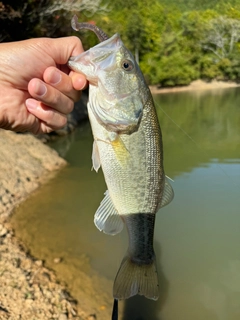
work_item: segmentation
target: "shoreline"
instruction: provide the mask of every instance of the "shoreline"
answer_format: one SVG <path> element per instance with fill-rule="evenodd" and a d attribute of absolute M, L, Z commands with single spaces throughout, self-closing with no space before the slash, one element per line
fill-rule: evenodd
<path fill-rule="evenodd" d="M 158 94 L 169 93 L 173 92 L 173 93 L 177 92 L 190 91 L 202 90 L 217 89 L 221 89 L 239 87 L 240 85 L 240 84 L 239 84 L 235 82 L 228 82 L 213 80 L 210 82 L 206 82 L 202 80 L 196 80 L 192 82 L 188 86 L 170 87 L 168 88 L 164 87 L 162 88 L 157 85 L 150 85 L 149 87 L 152 94 Z"/>
<path fill-rule="evenodd" d="M 25 320 L 32 319 L 52 319 L 65 320 L 69 319 L 84 320 L 92 320 L 97 318 L 90 314 L 86 314 L 81 308 L 81 304 L 74 300 L 68 292 L 68 286 L 57 279 L 57 276 L 55 272 L 44 266 L 44 261 L 37 259 L 29 254 L 28 250 L 15 235 L 10 220 L 11 215 L 13 211 L 20 203 L 24 201 L 36 190 L 42 185 L 54 177 L 60 169 L 67 165 L 67 162 L 58 155 L 56 151 L 47 146 L 31 134 L 17 134 L 13 132 L 0 129 L 0 149 L 1 147 L 0 159 L 0 236 L 0 319 L 21 319 Z"/>

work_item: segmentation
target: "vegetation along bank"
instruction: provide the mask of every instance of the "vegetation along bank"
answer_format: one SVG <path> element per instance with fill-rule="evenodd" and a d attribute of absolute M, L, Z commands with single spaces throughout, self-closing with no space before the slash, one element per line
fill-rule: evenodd
<path fill-rule="evenodd" d="M 157 84 L 163 87 L 187 85 L 194 80 L 199 79 L 208 81 L 213 79 L 225 81 L 240 81 L 240 3 L 236 0 L 223 1 L 211 0 L 207 1 L 185 0 L 180 1 L 172 0 L 132 0 L 127 2 L 123 0 L 110 0 L 66 1 L 54 0 L 40 1 L 21 0 L 10 5 L 8 1 L 0 1 L 0 41 L 8 41 L 25 39 L 30 37 L 47 36 L 57 37 L 75 34 L 70 26 L 71 18 L 75 12 L 81 21 L 89 21 L 98 25 L 109 35 L 119 32 L 126 46 L 134 53 L 149 84 Z M 85 50 L 97 43 L 96 37 L 89 32 L 75 33 L 82 38 Z"/>

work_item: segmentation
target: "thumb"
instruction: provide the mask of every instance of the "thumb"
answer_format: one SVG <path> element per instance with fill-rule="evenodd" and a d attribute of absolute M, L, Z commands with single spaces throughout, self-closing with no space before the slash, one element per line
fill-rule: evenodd
<path fill-rule="evenodd" d="M 65 37 L 53 39 L 49 39 L 52 41 L 51 54 L 51 55 L 57 64 L 66 64 L 70 57 L 72 56 L 76 56 L 80 54 L 84 51 L 81 40 L 78 37 L 74 36 L 68 36 L 70 37 Z"/>

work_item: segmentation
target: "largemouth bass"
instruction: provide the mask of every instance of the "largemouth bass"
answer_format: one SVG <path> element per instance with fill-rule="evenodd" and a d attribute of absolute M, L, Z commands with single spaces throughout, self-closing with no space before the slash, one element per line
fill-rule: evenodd
<path fill-rule="evenodd" d="M 163 155 L 162 136 L 152 97 L 141 71 L 130 52 L 123 44 L 118 34 L 108 38 L 104 32 L 95 26 L 84 23 L 78 23 L 76 15 L 72 21 L 72 25 L 75 30 L 84 29 L 90 29 L 96 33 L 101 42 L 94 47 L 76 57 L 70 58 L 68 65 L 72 70 L 84 74 L 89 81 L 89 93 L 88 112 L 94 139 L 92 156 L 93 168 L 97 171 L 102 168 L 108 189 L 104 198 L 94 216 L 94 222 L 98 229 L 110 235 L 114 235 L 121 231 L 125 223 L 128 232 L 129 240 L 129 247 L 116 276 L 113 288 L 113 295 L 115 299 L 126 299 L 137 294 L 156 300 L 159 296 L 156 260 L 153 245 L 155 215 L 159 208 L 169 203 L 173 197 L 173 192 L 165 177 L 163 165 Z"/>

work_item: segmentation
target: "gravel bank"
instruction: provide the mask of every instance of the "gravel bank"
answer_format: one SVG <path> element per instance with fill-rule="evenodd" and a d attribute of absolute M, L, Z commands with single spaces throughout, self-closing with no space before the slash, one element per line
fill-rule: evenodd
<path fill-rule="evenodd" d="M 66 161 L 59 157 L 57 153 L 36 139 L 36 138 L 29 134 L 17 134 L 13 132 L 2 130 L 0 130 L 0 212 L 0 218 L 7 217 L 15 205 L 23 200 L 33 191 L 41 185 L 45 181 L 51 177 L 57 170 L 66 165 Z"/>
<path fill-rule="evenodd" d="M 8 218 L 13 208 L 27 197 L 43 183 L 51 178 L 61 168 L 66 165 L 66 161 L 59 157 L 57 153 L 29 134 L 18 134 L 8 131 L 0 130 L 0 243 L 0 319 L 22 320 L 47 319 L 55 319 L 64 320 L 68 319 L 91 320 L 97 319 L 94 315 L 87 315 L 80 311 L 76 303 L 66 291 L 64 286 L 58 283 L 54 273 L 44 267 L 42 261 L 34 260 L 23 248 L 14 235 L 8 222 Z"/>

